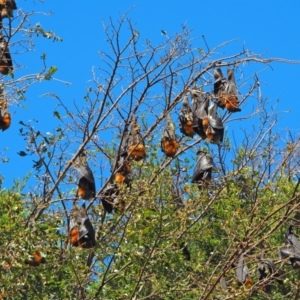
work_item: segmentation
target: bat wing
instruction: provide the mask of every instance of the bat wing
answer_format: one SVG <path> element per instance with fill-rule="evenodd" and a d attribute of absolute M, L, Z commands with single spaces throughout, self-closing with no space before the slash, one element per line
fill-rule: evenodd
<path fill-rule="evenodd" d="M 246 280 L 246 278 L 249 274 L 249 270 L 244 261 L 244 257 L 243 253 L 241 253 L 238 260 L 237 266 L 235 270 L 235 274 L 238 281 L 242 284 L 244 284 Z"/>
<path fill-rule="evenodd" d="M 115 184 L 111 184 L 109 183 L 105 189 L 102 196 L 101 197 L 102 204 L 106 212 L 111 213 L 113 209 L 114 198 L 115 200 L 118 194 L 118 189 L 116 185 Z"/>
<path fill-rule="evenodd" d="M 120 147 L 120 155 L 126 157 L 127 155 L 127 151 L 129 135 L 129 131 L 127 127 L 126 127 L 123 134 Z"/>
<path fill-rule="evenodd" d="M 193 183 L 199 180 L 199 177 L 203 176 L 207 177 L 208 174 L 204 173 L 207 172 L 209 172 L 208 173 L 212 171 L 213 163 L 212 158 L 207 154 L 203 152 L 200 152 L 198 158 L 196 166 L 191 181 Z M 203 179 L 205 179 L 204 177 Z"/>

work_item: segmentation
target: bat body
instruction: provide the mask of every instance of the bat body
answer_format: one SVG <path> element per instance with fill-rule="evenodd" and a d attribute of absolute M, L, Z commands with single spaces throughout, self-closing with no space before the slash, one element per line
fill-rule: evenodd
<path fill-rule="evenodd" d="M 137 161 L 144 159 L 146 156 L 146 151 L 144 142 L 140 133 L 140 126 L 138 125 L 135 117 L 133 117 L 132 120 L 131 125 L 130 134 L 128 138 L 128 143 L 127 154 L 129 158 L 134 160 Z"/>
<path fill-rule="evenodd" d="M 179 144 L 176 139 L 175 131 L 175 127 L 169 115 L 166 116 L 167 125 L 163 133 L 163 136 L 161 140 L 161 150 L 165 153 L 167 157 L 174 157 L 176 154 L 178 150 L 179 146 Z"/>
<path fill-rule="evenodd" d="M 89 219 L 86 212 L 85 206 L 82 206 L 80 209 L 76 204 L 72 209 L 70 213 L 70 230 L 69 234 L 70 238 L 70 241 L 73 246 L 78 247 L 84 248 L 86 249 L 94 247 L 96 243 L 95 238 L 95 232 L 90 220 Z"/>
<path fill-rule="evenodd" d="M 3 131 L 7 130 L 10 127 L 11 123 L 11 115 L 7 112 L 6 112 L 2 115 L 1 111 L 0 114 L 0 129 Z"/>
<path fill-rule="evenodd" d="M 227 82 L 225 79 L 220 68 L 216 69 L 218 70 L 214 70 L 214 76 L 215 80 L 214 87 L 214 95 L 217 99 L 217 105 L 222 108 L 226 108 L 229 112 L 238 112 L 242 110 L 239 108 L 238 91 L 236 86 L 234 74 L 234 70 L 229 68 L 227 70 Z"/>
<path fill-rule="evenodd" d="M 222 290 L 227 290 L 228 289 L 225 278 L 224 277 L 223 275 L 220 279 L 220 285 Z"/>
<path fill-rule="evenodd" d="M 130 164 L 123 155 L 118 158 L 117 156 L 114 163 L 111 169 L 112 173 L 115 173 L 114 177 L 114 182 L 118 184 L 122 184 L 125 183 L 128 185 L 130 181 L 130 180 L 128 176 L 131 172 L 131 169 Z M 115 174 L 116 169 L 117 171 Z"/>
<path fill-rule="evenodd" d="M 207 138 L 209 142 L 216 144 L 220 144 L 223 140 L 224 131 L 224 127 L 221 119 L 218 117 L 217 112 L 217 105 L 216 103 L 212 103 L 208 109 L 208 125 L 205 132 Z"/>
<path fill-rule="evenodd" d="M 15 0 L 0 0 L 0 5 L 1 17 L 4 18 L 9 18 L 13 17 L 13 10 L 16 10 L 17 8 Z"/>
<path fill-rule="evenodd" d="M 182 242 L 180 245 L 181 250 L 182 248 L 182 253 L 185 258 L 185 260 L 189 261 L 191 260 L 191 256 L 189 251 L 187 245 L 186 245 Z"/>
<path fill-rule="evenodd" d="M 291 264 L 294 269 L 296 269 L 300 268 L 300 244 L 293 230 L 293 225 L 289 225 L 289 226 L 285 234 L 285 241 L 286 245 L 280 248 L 279 253 L 279 257 L 282 259 L 290 258 L 289 259 L 288 263 Z"/>
<path fill-rule="evenodd" d="M 180 130 L 183 134 L 187 136 L 192 137 L 195 135 L 195 132 L 192 126 L 193 126 L 193 114 L 192 110 L 189 105 L 188 100 L 188 94 L 185 94 L 183 98 L 182 108 L 181 109 L 179 118 L 180 122 Z"/>
<path fill-rule="evenodd" d="M 249 275 L 249 270 L 246 264 L 245 265 L 244 256 L 241 250 L 240 253 L 237 264 L 236 263 L 235 275 L 239 283 L 247 287 L 247 288 L 251 288 L 252 286 L 252 280 L 250 276 Z"/>
<path fill-rule="evenodd" d="M 193 119 L 193 123 L 192 127 L 197 134 L 203 139 L 206 139 L 206 132 L 208 124 L 208 109 L 209 101 L 208 97 L 204 97 L 204 93 L 198 90 L 194 89 L 190 91 L 192 96 L 192 105 Z"/>
<path fill-rule="evenodd" d="M 234 72 L 234 70 L 229 68 L 227 70 L 227 82 L 225 88 L 224 94 L 225 102 L 226 109 L 230 112 L 238 112 L 242 110 L 239 107 L 238 93 L 235 81 Z"/>
<path fill-rule="evenodd" d="M 74 162 L 73 167 L 77 170 L 80 175 L 76 197 L 79 197 L 85 200 L 88 200 L 95 197 L 96 193 L 96 190 L 94 177 L 92 172 L 88 165 L 84 151 L 82 151 L 78 156 Z"/>
<path fill-rule="evenodd" d="M 224 77 L 223 76 L 222 71 L 220 68 L 216 68 L 218 69 L 214 70 L 214 76 L 215 80 L 214 85 L 214 95 L 217 99 L 217 105 L 223 109 L 225 108 L 226 104 L 225 100 L 223 96 L 225 89 L 226 81 Z"/>
<path fill-rule="evenodd" d="M 12 59 L 10 53 L 7 42 L 5 40 L 2 36 L 0 39 L 0 73 L 3 75 L 7 75 L 11 72 L 13 71 Z"/>
<path fill-rule="evenodd" d="M 43 257 L 42 256 L 39 250 L 38 250 L 33 253 L 33 259 L 27 260 L 25 260 L 25 264 L 27 264 L 31 266 L 36 267 L 40 265 L 41 264 L 46 263 L 46 259 Z"/>
<path fill-rule="evenodd" d="M 258 271 L 258 280 L 263 283 L 260 284 L 260 289 L 266 292 L 270 292 L 271 290 L 271 285 L 267 284 L 266 285 L 266 280 L 268 277 L 271 281 L 274 277 L 279 284 L 283 284 L 283 280 L 281 278 L 280 280 L 280 275 L 278 272 L 274 263 L 271 259 L 264 260 L 263 255 L 264 254 L 260 254 L 259 258 Z"/>
<path fill-rule="evenodd" d="M 200 150 L 197 152 L 198 156 L 197 163 L 191 181 L 192 183 L 196 183 L 200 186 L 204 184 L 209 184 L 211 180 L 211 177 L 213 165 L 213 161 L 210 155 L 203 151 Z"/>

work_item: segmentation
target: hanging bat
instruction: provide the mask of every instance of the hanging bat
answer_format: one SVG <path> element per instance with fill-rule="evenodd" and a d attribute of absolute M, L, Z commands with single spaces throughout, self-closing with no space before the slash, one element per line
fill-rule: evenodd
<path fill-rule="evenodd" d="M 13 10 L 16 10 L 17 8 L 15 0 L 0 0 L 0 5 L 1 17 L 4 18 L 9 18 L 13 17 Z"/>
<path fill-rule="evenodd" d="M 251 288 L 252 286 L 252 280 L 250 276 L 249 275 L 249 270 L 246 264 L 245 265 L 244 256 L 242 250 L 240 250 L 238 261 L 235 267 L 235 275 L 239 283 L 243 285 L 248 288 Z"/>
<path fill-rule="evenodd" d="M 192 89 L 194 90 L 190 90 L 192 97 L 192 105 L 193 119 L 193 123 L 192 127 L 197 134 L 203 139 L 206 139 L 206 135 L 205 132 L 207 128 L 208 124 L 208 107 L 209 101 L 208 97 L 204 96 L 203 92 L 199 91 L 200 90 Z"/>
<path fill-rule="evenodd" d="M 91 222 L 87 215 L 86 209 L 84 204 L 80 209 L 76 203 L 70 212 L 70 230 L 69 235 L 71 244 L 76 247 L 80 247 L 86 249 L 92 248 L 96 245 L 95 236 L 95 232 Z"/>
<path fill-rule="evenodd" d="M 117 199 L 118 193 L 118 187 L 114 184 L 108 183 L 108 184 L 102 194 L 101 197 L 102 204 L 104 208 L 107 213 L 111 213 L 113 209 L 114 198 L 115 199 Z"/>
<path fill-rule="evenodd" d="M 271 290 L 271 286 L 270 284 L 266 284 L 266 280 L 268 277 L 271 281 L 274 277 L 279 284 L 283 284 L 283 280 L 281 278 L 280 280 L 280 275 L 278 272 L 274 263 L 271 259 L 264 260 L 264 259 L 262 252 L 259 256 L 258 273 L 258 278 L 259 282 L 263 282 L 260 285 L 260 289 L 266 292 L 270 292 Z"/>
<path fill-rule="evenodd" d="M 183 134 L 187 136 L 192 137 L 195 135 L 195 132 L 192 126 L 193 126 L 193 114 L 192 110 L 189 105 L 188 101 L 188 97 L 189 93 L 186 93 L 183 98 L 182 108 L 181 109 L 179 118 L 180 122 L 180 130 Z"/>
<path fill-rule="evenodd" d="M 2 116 L 2 112 L 0 110 L 0 129 L 3 131 L 7 130 L 10 127 L 11 123 L 11 116 L 8 112 L 4 112 Z"/>
<path fill-rule="evenodd" d="M 209 155 L 205 152 L 201 150 L 197 151 L 198 157 L 195 169 L 191 181 L 193 183 L 197 183 L 199 188 L 204 184 L 207 185 L 210 183 L 211 179 L 212 169 L 214 165 L 213 166 L 213 161 L 210 155 Z"/>
<path fill-rule="evenodd" d="M 10 127 L 11 123 L 11 116 L 8 111 L 8 102 L 6 97 L 5 92 L 3 88 L 0 88 L 0 128 L 2 131 L 6 130 Z"/>
<path fill-rule="evenodd" d="M 85 200 L 88 200 L 95 197 L 96 193 L 96 190 L 94 177 L 92 172 L 87 162 L 85 151 L 83 150 L 74 161 L 73 166 L 79 173 L 80 175 L 76 197 L 79 197 Z"/>
<path fill-rule="evenodd" d="M 224 277 L 223 275 L 220 279 L 220 285 L 222 290 L 227 290 L 228 289 L 225 278 Z"/>
<path fill-rule="evenodd" d="M 182 251 L 182 253 L 185 258 L 185 260 L 189 261 L 191 260 L 191 256 L 189 251 L 187 245 L 184 245 L 186 244 L 182 242 L 180 245 L 180 247 Z"/>
<path fill-rule="evenodd" d="M 130 181 L 130 178 L 127 176 L 131 173 L 131 169 L 130 164 L 123 155 L 119 157 L 116 157 L 116 158 L 112 166 L 111 171 L 112 173 L 116 173 L 114 175 L 114 183 L 121 184 L 121 185 L 124 183 L 128 185 L 129 185 Z"/>
<path fill-rule="evenodd" d="M 226 81 L 224 77 L 223 76 L 222 71 L 220 68 L 216 68 L 218 69 L 214 70 L 214 76 L 215 80 L 214 85 L 214 95 L 217 99 L 217 104 L 220 108 L 224 109 L 226 105 L 225 100 L 223 96 L 225 89 Z"/>
<path fill-rule="evenodd" d="M 133 115 L 131 123 L 130 134 L 128 138 L 128 144 L 127 153 L 130 158 L 136 161 L 142 160 L 146 157 L 146 153 L 145 146 L 144 142 L 140 133 L 140 127 L 137 122 L 135 117 Z"/>
<path fill-rule="evenodd" d="M 224 95 L 226 109 L 230 112 L 238 112 L 242 110 L 239 108 L 238 91 L 236 86 L 234 74 L 234 70 L 229 68 L 227 70 L 227 81 L 223 95 Z"/>
<path fill-rule="evenodd" d="M 208 109 L 208 126 L 206 127 L 205 134 L 207 138 L 210 143 L 218 144 L 222 143 L 224 134 L 224 128 L 222 120 L 218 117 L 217 112 L 217 104 L 213 102 Z"/>
<path fill-rule="evenodd" d="M 24 263 L 29 265 L 35 267 L 39 266 L 41 264 L 46 263 L 46 259 L 43 257 L 42 256 L 40 251 L 38 250 L 36 250 L 33 254 L 33 255 L 32 259 L 25 260 Z"/>
<path fill-rule="evenodd" d="M 0 73 L 3 75 L 7 75 L 11 72 L 13 71 L 13 67 L 12 60 L 8 46 L 8 44 L 2 36 L 0 39 Z"/>
<path fill-rule="evenodd" d="M 166 117 L 167 126 L 166 127 L 163 133 L 163 136 L 161 140 L 161 150 L 165 153 L 167 157 L 174 157 L 176 154 L 178 150 L 179 146 L 179 144 L 176 139 L 175 131 L 175 127 L 169 115 L 169 113 Z"/>
<path fill-rule="evenodd" d="M 296 269 L 300 268 L 300 245 L 298 240 L 293 230 L 293 225 L 289 225 L 289 226 L 285 234 L 285 243 L 286 245 L 280 248 L 279 251 L 279 255 L 280 259 L 284 259 L 289 258 L 288 264 L 291 264 L 294 269 Z"/>
<path fill-rule="evenodd" d="M 123 132 L 120 148 L 120 156 L 125 157 L 127 157 L 127 150 L 128 146 L 129 132 L 127 125 L 124 130 L 124 134 Z"/>

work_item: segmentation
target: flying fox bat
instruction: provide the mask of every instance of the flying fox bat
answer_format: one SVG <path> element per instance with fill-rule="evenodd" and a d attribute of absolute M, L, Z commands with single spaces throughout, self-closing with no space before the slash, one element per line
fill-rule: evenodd
<path fill-rule="evenodd" d="M 44 258 L 39 250 L 37 250 L 33 253 L 33 257 L 34 258 L 25 260 L 25 264 L 27 264 L 31 266 L 36 267 L 40 265 L 41 264 L 46 263 L 46 259 Z"/>
<path fill-rule="evenodd" d="M 218 117 L 217 112 L 217 104 L 213 102 L 209 107 L 208 110 L 208 125 L 205 132 L 207 138 L 209 142 L 216 144 L 220 144 L 223 140 L 224 131 L 224 127 L 221 119 Z"/>
<path fill-rule="evenodd" d="M 192 97 L 192 103 L 193 121 L 193 125 L 192 127 L 197 134 L 203 139 L 207 138 L 206 137 L 205 131 L 206 131 L 208 124 L 208 107 L 209 101 L 208 97 L 204 96 L 203 92 L 200 91 L 195 89 L 191 89 L 193 90 L 190 90 Z"/>
<path fill-rule="evenodd" d="M 251 288 L 252 286 L 252 280 L 250 276 L 249 275 L 249 270 L 244 260 L 244 255 L 242 251 L 243 250 L 240 250 L 239 257 L 237 263 L 235 267 L 235 275 L 239 283 L 243 285 L 248 288 Z"/>
<path fill-rule="evenodd" d="M 174 157 L 176 154 L 178 150 L 179 146 L 179 144 L 176 139 L 175 131 L 175 127 L 169 115 L 169 113 L 166 117 L 167 126 L 166 127 L 163 133 L 163 136 L 161 140 L 161 150 L 165 153 L 167 157 Z"/>
<path fill-rule="evenodd" d="M 130 132 L 128 139 L 128 144 L 127 153 L 130 158 L 137 161 L 144 159 L 146 156 L 145 144 L 140 133 L 140 127 L 137 122 L 135 117 L 133 116 L 132 118 Z"/>
<path fill-rule="evenodd" d="M 214 85 L 214 95 L 217 99 L 217 105 L 223 109 L 224 109 L 226 105 L 225 100 L 223 97 L 223 96 L 225 89 L 226 81 L 224 77 L 223 76 L 222 71 L 220 68 L 216 68 L 218 69 L 214 70 L 214 76 L 215 80 Z"/>
<path fill-rule="evenodd" d="M 213 161 L 210 155 L 209 155 L 205 152 L 201 150 L 197 151 L 198 157 L 195 169 L 191 181 L 193 183 L 197 183 L 200 188 L 203 184 L 209 184 L 211 180 L 212 169 L 214 165 L 213 166 Z"/>
<path fill-rule="evenodd" d="M 13 10 L 16 10 L 17 8 L 15 0 L 0 0 L 0 5 L 1 17 L 4 18 L 8 18 L 13 17 Z"/>
<path fill-rule="evenodd" d="M 266 283 L 266 278 L 272 279 L 273 277 L 279 284 L 283 284 L 283 280 L 281 278 L 280 280 L 280 275 L 276 269 L 274 262 L 270 259 L 265 260 L 262 253 L 259 255 L 258 274 L 258 280 L 263 283 L 260 285 L 260 289 L 266 292 L 270 292 L 271 290 L 271 285 L 267 284 Z"/>
<path fill-rule="evenodd" d="M 87 162 L 85 151 L 83 150 L 78 156 L 75 160 L 73 164 L 73 168 L 74 168 L 79 172 L 80 176 L 76 197 L 79 197 L 85 200 L 87 200 L 95 197 L 96 193 L 96 190 L 94 177 L 92 172 Z"/>
<path fill-rule="evenodd" d="M 94 247 L 96 245 L 95 236 L 95 232 L 91 222 L 88 217 L 84 204 L 80 209 L 76 203 L 70 212 L 70 233 L 69 233 L 71 244 L 76 247 L 80 247 L 86 249 Z"/>
<path fill-rule="evenodd" d="M 181 109 L 179 118 L 180 122 L 180 130 L 183 134 L 187 136 L 192 137 L 195 135 L 195 132 L 192 126 L 193 126 L 193 114 L 192 110 L 189 105 L 188 101 L 188 97 L 189 93 L 186 93 L 183 98 L 182 108 Z"/>
<path fill-rule="evenodd" d="M 235 81 L 234 72 L 234 70 L 229 68 L 227 70 L 227 81 L 223 95 L 224 95 L 226 109 L 230 112 L 238 112 L 242 110 L 239 107 L 238 93 Z"/>
<path fill-rule="evenodd" d="M 296 269 L 300 268 L 300 245 L 298 239 L 295 234 L 293 230 L 293 225 L 289 225 L 289 226 L 285 234 L 285 243 L 286 245 L 281 247 L 279 250 L 279 255 L 280 259 L 284 259 L 289 258 L 288 264 L 291 264 L 294 269 Z"/>

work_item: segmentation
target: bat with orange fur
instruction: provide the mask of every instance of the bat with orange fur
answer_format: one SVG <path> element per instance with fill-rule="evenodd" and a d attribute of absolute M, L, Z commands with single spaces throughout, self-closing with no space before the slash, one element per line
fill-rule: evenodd
<path fill-rule="evenodd" d="M 0 88 L 0 128 L 2 131 L 6 130 L 10 127 L 11 123 L 11 116 L 8 111 L 8 103 L 5 92 L 3 88 Z"/>
<path fill-rule="evenodd" d="M 78 183 L 78 187 L 76 195 L 76 197 L 79 197 L 85 200 L 88 200 L 95 197 L 96 193 L 96 190 L 94 177 L 92 172 L 87 162 L 85 151 L 83 150 L 74 161 L 73 166 L 78 172 L 80 174 L 80 178 Z"/>
<path fill-rule="evenodd" d="M 40 265 L 41 264 L 46 263 L 46 259 L 44 258 L 39 250 L 36 250 L 33 254 L 33 258 L 31 259 L 26 259 L 24 263 L 31 266 L 36 267 Z"/>
<path fill-rule="evenodd" d="M 192 127 L 197 134 L 203 139 L 207 138 L 206 137 L 205 131 L 206 131 L 208 123 L 208 111 L 209 99 L 206 94 L 203 93 L 203 92 L 196 89 L 191 89 L 193 90 L 190 90 L 192 97 L 192 105 L 193 119 L 193 123 Z"/>
<path fill-rule="evenodd" d="M 88 216 L 84 204 L 80 209 L 76 203 L 70 212 L 70 230 L 69 235 L 71 244 L 76 247 L 80 247 L 86 249 L 94 247 L 96 245 L 95 236 L 95 232 L 91 222 Z"/>
<path fill-rule="evenodd" d="M 176 154 L 179 148 L 179 144 L 176 138 L 175 129 L 175 127 L 169 115 L 169 113 L 166 117 L 166 121 L 167 125 L 163 133 L 163 136 L 161 140 L 161 149 L 165 154 L 168 157 L 174 157 Z"/>
<path fill-rule="evenodd" d="M 137 161 L 144 159 L 146 156 L 146 151 L 144 142 L 140 133 L 140 128 L 139 124 L 138 124 L 135 116 L 133 116 L 132 119 L 131 124 L 130 133 L 128 137 L 127 153 L 130 159 Z"/>
<path fill-rule="evenodd" d="M 13 17 L 13 10 L 16 10 L 17 8 L 15 0 L 0 0 L 0 7 L 1 17 L 4 18 L 9 18 Z"/>
<path fill-rule="evenodd" d="M 229 112 L 240 112 L 241 110 L 239 107 L 238 92 L 235 81 L 234 72 L 234 70 L 229 68 L 227 70 L 227 81 L 223 95 L 226 108 Z"/>
<path fill-rule="evenodd" d="M 188 101 L 188 97 L 189 93 L 186 93 L 183 98 L 182 108 L 181 109 L 179 118 L 180 124 L 180 131 L 185 135 L 189 137 L 193 137 L 195 134 L 196 133 L 193 128 L 193 114 L 192 110 L 189 105 Z"/>
<path fill-rule="evenodd" d="M 235 275 L 239 283 L 243 285 L 247 288 L 251 288 L 253 284 L 252 280 L 249 274 L 249 270 L 244 260 L 244 255 L 242 251 L 240 249 L 239 256 L 237 263 L 235 267 Z"/>
<path fill-rule="evenodd" d="M 222 143 L 224 134 L 224 128 L 222 120 L 218 117 L 217 112 L 217 104 L 213 102 L 208 109 L 208 124 L 206 127 L 205 133 L 207 138 L 210 143 L 218 144 Z"/>

